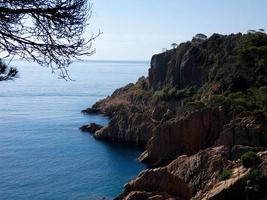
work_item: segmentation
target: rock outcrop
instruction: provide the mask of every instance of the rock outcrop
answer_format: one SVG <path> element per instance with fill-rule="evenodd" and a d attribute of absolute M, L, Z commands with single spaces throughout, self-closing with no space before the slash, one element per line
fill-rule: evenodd
<path fill-rule="evenodd" d="M 90 123 L 89 125 L 85 125 L 81 127 L 80 126 L 80 130 L 84 132 L 88 132 L 93 134 L 99 130 L 103 128 L 103 126 L 95 123 Z"/>
<path fill-rule="evenodd" d="M 240 160 L 234 161 L 230 161 L 231 153 L 230 149 L 224 146 L 220 146 L 201 151 L 195 155 L 189 156 L 180 156 L 168 165 L 160 168 L 145 170 L 136 178 L 127 184 L 125 185 L 124 192 L 115 200 L 138 199 L 133 195 L 137 193 L 141 195 L 144 191 L 147 195 L 145 199 L 152 199 L 153 196 L 157 195 L 159 199 L 181 199 L 185 200 L 224 199 L 259 199 L 252 195 L 248 191 L 249 183 L 252 191 L 259 186 L 258 190 L 261 190 L 261 196 L 266 196 L 266 191 L 267 185 L 263 185 L 262 182 L 266 183 L 267 173 L 266 169 L 267 165 L 267 151 L 259 153 L 263 161 L 260 165 L 258 169 L 261 173 L 257 180 L 253 180 L 247 176 L 251 173 L 252 169 L 244 168 L 241 164 Z M 226 169 L 231 171 L 231 176 L 226 180 L 220 180 L 219 177 L 220 173 Z"/>
<path fill-rule="evenodd" d="M 137 84 L 130 84 L 122 88 L 117 90 L 109 97 L 96 103 L 92 108 L 84 111 L 90 114 L 93 112 L 99 112 L 111 118 L 109 125 L 95 132 L 94 137 L 98 139 L 129 143 L 140 146 L 145 146 L 152 135 L 152 131 L 155 126 L 155 124 L 152 119 L 152 106 L 149 105 L 152 92 L 144 90 L 145 87 L 147 87 L 147 79 L 143 77 L 138 80 Z"/>

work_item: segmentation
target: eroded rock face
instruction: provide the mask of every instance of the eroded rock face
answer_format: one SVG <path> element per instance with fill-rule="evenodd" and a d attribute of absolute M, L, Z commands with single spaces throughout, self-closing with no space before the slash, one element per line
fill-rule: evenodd
<path fill-rule="evenodd" d="M 252 169 L 247 169 L 243 167 L 239 161 L 233 162 L 229 160 L 231 151 L 228 147 L 222 146 L 207 149 L 191 156 L 180 156 L 168 165 L 168 166 L 150 170 L 146 170 L 140 173 L 138 177 L 127 184 L 125 186 L 124 192 L 116 200 L 126 200 L 133 193 L 149 193 L 151 197 L 155 192 L 167 194 L 174 199 L 192 200 L 217 199 L 215 200 L 238 199 L 260 199 L 254 197 L 265 196 L 266 192 L 263 191 L 267 186 L 264 184 L 267 178 L 266 174 L 267 152 L 260 152 L 259 154 L 263 161 L 258 168 L 261 172 L 259 179 L 254 183 L 250 180 L 246 178 L 249 173 L 251 173 Z M 222 181 L 218 179 L 219 175 L 223 169 L 227 169 L 232 172 L 228 180 Z M 248 194 L 248 185 L 252 191 Z M 260 191 L 256 192 L 255 188 L 261 188 Z M 254 196 L 250 194 L 254 192 Z"/>
<path fill-rule="evenodd" d="M 155 126 L 155 124 L 152 119 L 152 108 L 149 104 L 151 97 L 151 92 L 144 89 L 147 84 L 147 79 L 143 77 L 135 84 L 129 84 L 126 86 L 116 90 L 111 96 L 105 99 L 98 102 L 89 110 L 89 115 L 91 112 L 91 110 L 99 112 L 105 115 L 110 117 L 110 121 L 109 125 L 99 130 L 94 133 L 94 137 L 101 140 L 108 140 L 116 142 L 122 142 L 129 143 L 140 146 L 146 146 L 147 142 L 152 136 L 152 131 Z"/>
<path fill-rule="evenodd" d="M 182 45 L 177 49 L 171 50 L 164 53 L 158 54 L 153 56 L 151 60 L 151 67 L 149 70 L 149 82 L 151 87 L 156 90 L 161 88 L 167 85 L 174 87 L 182 88 L 186 87 L 195 86 L 201 86 L 207 79 L 207 74 L 201 67 L 207 59 L 207 54 L 204 54 L 205 51 L 202 51 L 196 47 L 191 45 L 190 43 L 186 43 Z"/>
<path fill-rule="evenodd" d="M 125 110 L 121 110 L 112 117 L 111 121 L 108 126 L 96 132 L 94 136 L 98 139 L 108 140 L 120 142 L 132 143 L 136 145 L 143 146 L 145 146 L 147 142 L 150 138 L 152 136 L 152 132 L 154 125 L 155 124 L 151 123 L 151 118 L 150 113 L 142 113 L 138 112 L 134 113 L 129 111 L 126 107 Z"/>
<path fill-rule="evenodd" d="M 262 118 L 258 119 L 254 117 L 248 117 L 236 119 L 232 120 L 230 123 L 225 126 L 216 142 L 216 144 L 227 145 L 229 146 L 240 145 L 256 147 L 267 147 L 267 120 L 266 116 L 262 116 Z"/>
<path fill-rule="evenodd" d="M 161 162 L 164 163 L 169 162 L 176 158 L 177 156 L 185 154 L 190 155 L 197 153 L 199 150 L 207 148 L 213 145 L 214 141 L 218 138 L 221 131 L 225 123 L 230 120 L 230 116 L 228 116 L 228 113 L 222 110 L 214 109 L 216 110 L 208 110 L 194 113 L 187 117 L 182 119 L 175 118 L 164 123 L 158 125 L 154 130 L 152 138 L 150 139 L 145 152 L 140 156 L 140 160 L 146 163 L 157 163 Z"/>

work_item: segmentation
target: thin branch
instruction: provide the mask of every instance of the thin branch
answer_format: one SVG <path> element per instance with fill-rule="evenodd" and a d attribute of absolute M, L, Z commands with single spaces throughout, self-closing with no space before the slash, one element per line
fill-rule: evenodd
<path fill-rule="evenodd" d="M 72 59 L 77 59 L 82 56 L 90 56 L 95 53 L 95 49 L 92 49 L 92 42 L 101 34 L 100 30 L 96 35 L 93 34 L 87 39 L 83 37 L 86 25 L 92 14 L 91 10 L 92 6 L 87 0 L 37 0 L 7 0 L 5 1 L 0 1 L 0 52 L 5 52 L 9 56 L 18 56 L 25 59 L 31 59 L 41 65 L 46 66 L 51 68 L 52 72 L 59 71 L 59 77 L 67 80 L 67 79 L 71 80 L 67 68 L 70 64 Z"/>

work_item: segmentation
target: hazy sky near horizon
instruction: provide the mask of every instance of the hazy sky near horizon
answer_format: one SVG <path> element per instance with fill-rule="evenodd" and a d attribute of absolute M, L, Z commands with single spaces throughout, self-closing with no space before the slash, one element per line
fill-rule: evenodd
<path fill-rule="evenodd" d="M 88 30 L 95 32 L 99 29 L 104 33 L 95 41 L 94 46 L 96 49 L 96 54 L 89 58 L 93 60 L 97 59 L 106 60 L 149 60 L 153 54 L 161 52 L 163 48 L 170 48 L 170 44 L 174 42 L 179 43 L 189 40 L 197 33 L 203 33 L 209 36 L 214 32 L 224 34 L 241 32 L 245 32 L 250 29 L 257 29 L 262 28 L 267 29 L 267 0 L 204 0 L 200 1 L 194 0 L 90 0 L 93 5 L 93 13 Z"/>

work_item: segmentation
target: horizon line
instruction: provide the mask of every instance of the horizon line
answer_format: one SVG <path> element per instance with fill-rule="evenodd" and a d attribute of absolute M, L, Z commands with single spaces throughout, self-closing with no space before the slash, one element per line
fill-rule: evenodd
<path fill-rule="evenodd" d="M 121 60 L 113 59 L 115 60 L 109 59 L 91 59 L 93 60 L 85 59 L 78 59 L 76 60 L 71 61 L 74 62 L 111 62 L 116 63 L 116 62 L 120 63 L 133 62 L 145 63 L 149 63 L 151 61 L 149 60 Z M 9 61 L 11 60 L 11 62 L 14 61 L 23 61 L 28 62 L 32 61 L 35 62 L 31 59 L 27 60 L 19 58 L 15 58 L 13 59 L 1 59 L 5 61 Z"/>

